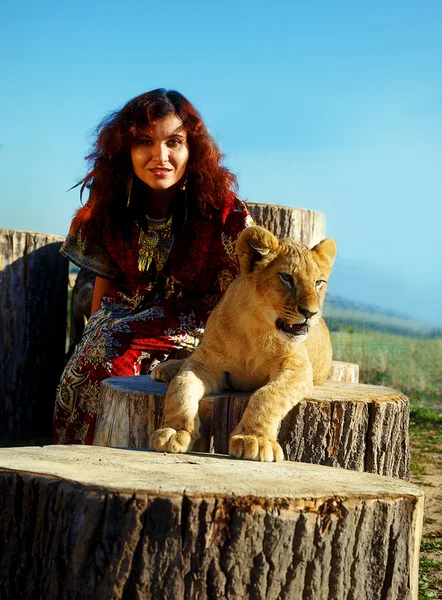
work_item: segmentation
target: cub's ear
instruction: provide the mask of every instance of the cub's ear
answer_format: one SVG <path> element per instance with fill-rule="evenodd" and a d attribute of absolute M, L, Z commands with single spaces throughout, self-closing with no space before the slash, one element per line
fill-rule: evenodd
<path fill-rule="evenodd" d="M 332 268 L 335 258 L 337 250 L 337 245 L 334 239 L 330 238 L 326 238 L 310 250 L 313 254 L 313 256 L 319 267 L 324 277 L 328 278 L 331 272 Z"/>
<path fill-rule="evenodd" d="M 278 250 L 279 244 L 277 239 L 272 233 L 261 227 L 256 226 L 244 229 L 241 233 L 236 243 L 236 253 L 239 259 L 241 272 L 244 276 L 253 271 L 257 265 L 267 263 L 275 257 Z"/>

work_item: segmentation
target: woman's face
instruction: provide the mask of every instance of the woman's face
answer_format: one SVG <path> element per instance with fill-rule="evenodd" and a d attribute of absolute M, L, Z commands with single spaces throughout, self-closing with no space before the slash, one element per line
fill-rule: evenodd
<path fill-rule="evenodd" d="M 187 141 L 186 131 L 181 121 L 174 113 L 149 126 L 138 139 L 138 143 L 131 148 L 131 155 L 133 170 L 137 177 L 154 190 L 165 190 L 178 183 L 184 176 L 189 156 L 189 149 Z"/>

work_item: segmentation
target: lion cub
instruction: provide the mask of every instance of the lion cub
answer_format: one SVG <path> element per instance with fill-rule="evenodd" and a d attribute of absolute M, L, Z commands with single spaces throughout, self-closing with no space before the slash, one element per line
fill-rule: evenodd
<path fill-rule="evenodd" d="M 241 421 L 231 435 L 229 445 L 229 454 L 239 458 L 267 461 L 283 461 L 283 452 L 277 441 L 277 432 L 281 421 L 291 408 L 312 391 L 313 385 L 325 382 L 331 368 L 332 352 L 329 332 L 321 316 L 321 310 L 336 251 L 336 242 L 326 238 L 311 250 L 291 239 L 278 240 L 273 234 L 260 227 L 250 227 L 242 232 L 237 241 L 236 250 L 240 264 L 240 275 L 229 287 L 221 300 L 209 317 L 201 345 L 183 363 L 178 373 L 170 383 L 165 399 L 165 426 L 154 431 L 149 442 L 152 449 L 177 453 L 187 451 L 199 436 L 198 404 L 201 398 L 228 388 L 253 392 Z M 162 379 L 161 369 L 168 369 L 166 362 L 153 372 L 153 378 Z"/>

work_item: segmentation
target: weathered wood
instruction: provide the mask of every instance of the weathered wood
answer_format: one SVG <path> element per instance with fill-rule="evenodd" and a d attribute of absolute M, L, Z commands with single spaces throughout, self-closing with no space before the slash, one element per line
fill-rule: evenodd
<path fill-rule="evenodd" d="M 247 206 L 252 217 L 257 225 L 264 227 L 270 231 L 278 238 L 287 237 L 291 237 L 301 242 L 311 248 L 326 237 L 326 221 L 325 214 L 321 212 L 311 210 L 267 204 L 263 204 L 247 202 Z"/>
<path fill-rule="evenodd" d="M 278 439 L 288 460 L 338 467 L 408 479 L 410 458 L 408 441 L 409 401 L 401 392 L 390 388 L 359 384 L 327 382 L 323 385 L 316 387 L 312 395 L 293 408 L 282 423 Z M 163 399 L 167 388 L 166 384 L 154 382 L 147 376 L 136 377 L 120 377 L 107 379 L 101 384 L 99 408 L 94 441 L 95 445 L 140 448 L 148 447 L 150 434 L 163 423 Z M 196 449 L 207 452 L 228 453 L 228 442 L 230 433 L 238 424 L 247 405 L 250 394 L 238 392 L 228 392 L 206 397 L 200 403 L 201 437 Z"/>
<path fill-rule="evenodd" d="M 180 455 L 80 446 L 52 446 L 41 448 L 0 449 L 0 565 L 0 598 L 62 600 L 70 598 L 102 600 L 155 598 L 167 600 L 219 598 L 267 600 L 284 599 L 345 600 L 408 600 L 417 599 L 418 560 L 423 510 L 423 494 L 417 487 L 396 479 L 298 463 L 255 463 L 215 456 L 194 454 Z"/>
<path fill-rule="evenodd" d="M 355 383 L 359 383 L 359 365 L 352 363 L 345 362 L 339 361 L 333 361 L 331 370 L 330 375 L 328 379 L 331 381 L 340 382 Z"/>
<path fill-rule="evenodd" d="M 63 369 L 66 338 L 68 263 L 58 252 L 63 238 L 52 235 L 23 231 L 0 229 L 0 443 L 24 441 L 30 438 L 51 438 L 51 426 L 56 387 Z"/>

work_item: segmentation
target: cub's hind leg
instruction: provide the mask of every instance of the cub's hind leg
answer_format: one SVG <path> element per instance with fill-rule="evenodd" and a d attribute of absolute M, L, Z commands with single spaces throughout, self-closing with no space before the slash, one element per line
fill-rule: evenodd
<path fill-rule="evenodd" d="M 199 437 L 199 418 L 198 414 L 199 402 L 205 395 L 219 391 L 222 387 L 223 373 L 207 369 L 200 364 L 189 360 L 170 383 L 165 399 L 165 411 L 164 426 L 152 433 L 150 440 L 150 447 L 155 450 L 176 453 L 181 453 L 191 449 L 195 440 Z"/>

